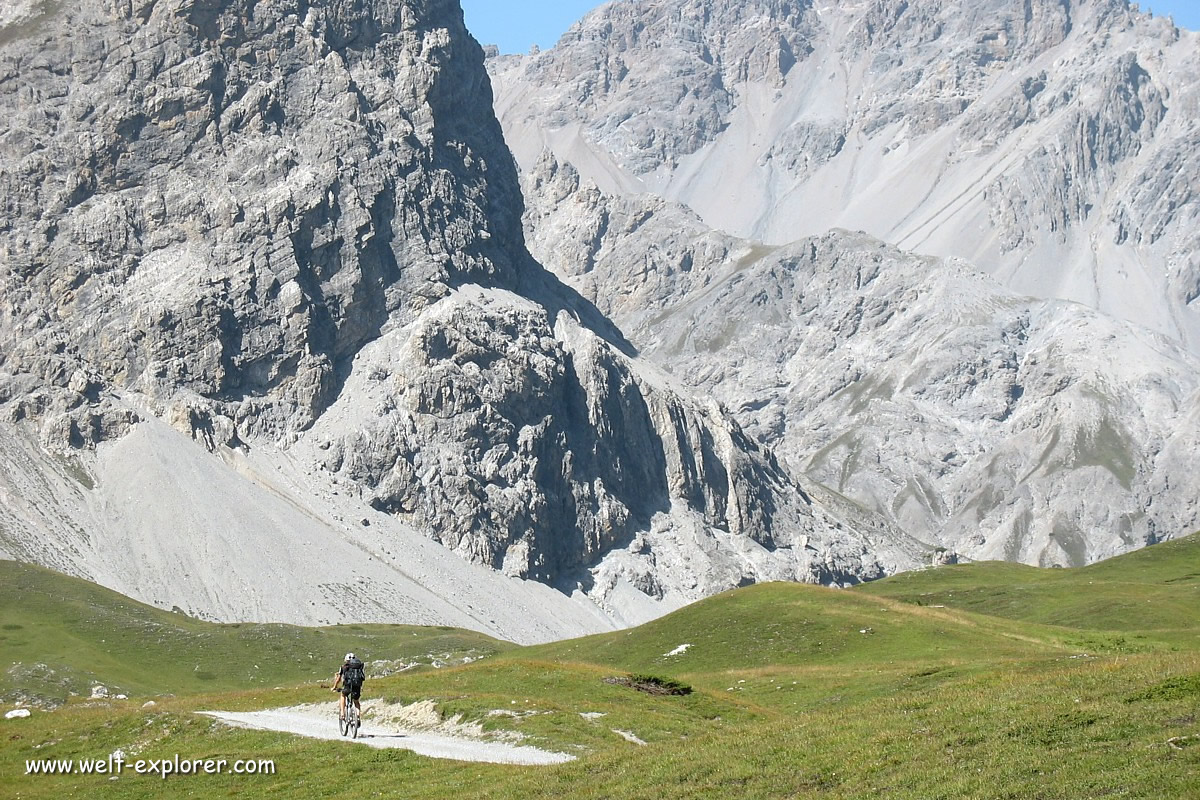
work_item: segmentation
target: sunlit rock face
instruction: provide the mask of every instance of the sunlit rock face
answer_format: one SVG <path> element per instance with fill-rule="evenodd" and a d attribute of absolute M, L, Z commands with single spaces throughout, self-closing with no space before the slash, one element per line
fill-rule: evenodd
<path fill-rule="evenodd" d="M 631 2 L 602 6 L 541 55 L 490 58 L 500 117 L 523 174 L 526 237 L 536 257 L 618 322 L 641 352 L 697 392 L 709 392 L 790 470 L 828 486 L 909 533 L 977 558 L 1003 558 L 1041 564 L 1080 564 L 1199 528 L 1194 456 L 1186 452 L 1200 408 L 1197 355 L 1199 141 L 1196 137 L 1199 36 L 1135 12 L 1122 2 L 983 3 L 966 10 L 937 2 L 850 3 Z"/>
<path fill-rule="evenodd" d="M 0 298 L 1 553 L 81 574 L 152 602 L 224 619 L 447 621 L 532 640 L 634 622 L 727 587 L 769 578 L 849 584 L 920 564 L 927 549 L 876 516 L 795 476 L 705 394 L 695 395 L 645 360 L 595 305 L 540 266 L 525 249 L 519 178 L 496 118 L 482 50 L 465 32 L 458 4 L 436 0 L 131 2 L 89 0 L 11 4 L 0 17 L 0 257 L 5 268 Z M 463 558 L 417 557 L 413 536 L 431 538 Z M 528 579 L 559 588 L 554 601 L 521 588 Z"/>
<path fill-rule="evenodd" d="M 726 0 L 636 0 L 602 6 L 569 31 L 555 48 L 533 55 L 490 59 L 500 117 L 524 173 L 531 172 L 545 149 L 607 193 L 650 192 L 692 208 L 709 227 L 768 244 L 783 244 L 835 228 L 860 230 L 919 254 L 963 257 L 1019 293 L 1079 302 L 1180 340 L 1194 353 L 1200 352 L 1200 194 L 1200 35 L 1134 10 L 1125 0 L 944 3 L 932 0 L 730 2 Z"/>

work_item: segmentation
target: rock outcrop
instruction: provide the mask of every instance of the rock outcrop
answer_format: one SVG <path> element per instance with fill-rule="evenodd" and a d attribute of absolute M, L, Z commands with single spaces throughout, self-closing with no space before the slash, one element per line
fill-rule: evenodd
<path fill-rule="evenodd" d="M 755 438 L 771 447 L 792 473 L 806 475 L 869 508 L 902 530 L 975 559 L 1007 559 L 1047 565 L 1078 565 L 1200 528 L 1196 454 L 1190 447 L 1200 406 L 1200 363 L 1176 342 L 1077 304 L 1020 296 L 959 261 L 915 256 L 858 233 L 835 232 L 775 248 L 712 231 L 690 210 L 652 195 L 610 196 L 547 153 L 525 182 L 531 202 L 526 217 L 532 251 L 620 323 L 643 353 L 697 392 L 711 392 Z"/>
<path fill-rule="evenodd" d="M 241 432 L 274 435 L 305 430 L 337 394 L 340 369 L 386 325 L 403 324 L 462 281 L 513 280 L 521 203 L 516 187 L 486 174 L 511 170 L 494 118 L 461 115 L 456 103 L 489 104 L 486 79 L 458 64 L 479 51 L 462 30 L 445 27 L 458 13 L 454 4 L 389 2 L 346 3 L 329 12 L 305 3 L 85 3 L 56 9 L 19 27 L 5 45 L 0 92 L 6 115 L 2 182 L 6 204 L 1 252 L 7 269 L 0 347 L 4 371 L 61 391 L 41 415 L 100 397 L 102 387 L 116 386 L 160 399 L 184 390 L 218 401 Z M 69 435 L 90 442 L 107 435 L 82 417 L 69 427 Z"/>

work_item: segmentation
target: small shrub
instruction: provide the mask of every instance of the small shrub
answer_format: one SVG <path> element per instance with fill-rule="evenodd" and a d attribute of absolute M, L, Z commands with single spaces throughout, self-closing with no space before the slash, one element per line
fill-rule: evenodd
<path fill-rule="evenodd" d="M 612 677 L 604 679 L 605 682 L 614 685 L 626 686 L 651 695 L 673 695 L 677 696 L 691 694 L 693 690 L 691 686 L 673 679 L 659 676 L 639 674 L 634 674 L 626 677 Z"/>

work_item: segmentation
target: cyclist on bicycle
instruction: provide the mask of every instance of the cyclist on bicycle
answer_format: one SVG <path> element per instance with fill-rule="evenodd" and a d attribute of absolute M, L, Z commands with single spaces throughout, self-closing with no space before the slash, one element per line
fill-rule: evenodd
<path fill-rule="evenodd" d="M 341 693 L 339 704 L 340 717 L 345 718 L 347 698 L 351 699 L 361 718 L 360 698 L 362 685 L 365 679 L 365 664 L 352 653 L 347 653 L 343 663 L 335 677 L 333 690 L 338 691 L 340 683 Z"/>

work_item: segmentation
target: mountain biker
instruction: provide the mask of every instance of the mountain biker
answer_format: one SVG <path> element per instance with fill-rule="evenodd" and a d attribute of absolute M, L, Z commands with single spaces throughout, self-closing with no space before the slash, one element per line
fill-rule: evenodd
<path fill-rule="evenodd" d="M 339 704 L 339 714 L 344 719 L 346 712 L 346 702 L 348 697 L 352 700 L 361 718 L 361 710 L 360 699 L 362 684 L 365 679 L 365 664 L 351 652 L 346 654 L 344 661 L 335 677 L 332 691 L 338 691 L 340 683 L 341 693 Z"/>

